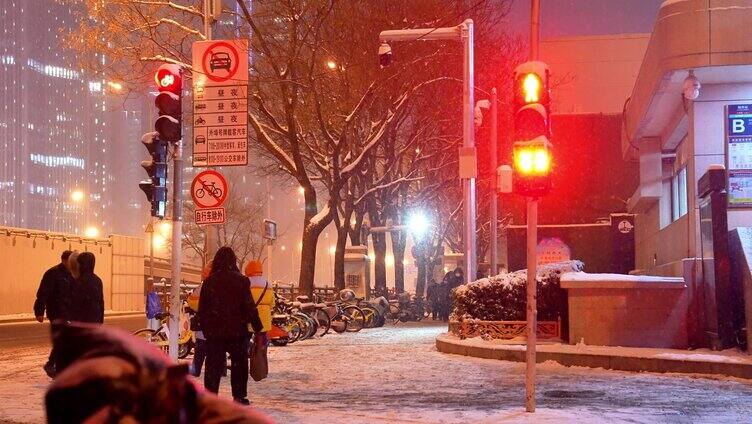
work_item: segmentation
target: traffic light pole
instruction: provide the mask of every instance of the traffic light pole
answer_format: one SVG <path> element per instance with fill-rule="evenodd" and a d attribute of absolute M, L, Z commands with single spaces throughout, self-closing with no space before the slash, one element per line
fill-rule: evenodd
<path fill-rule="evenodd" d="M 172 245 L 171 253 L 172 259 L 171 290 L 170 293 L 171 300 L 170 304 L 169 339 L 169 356 L 173 361 L 177 361 L 178 357 L 178 340 L 180 333 L 179 322 L 180 324 L 181 308 L 180 290 L 181 284 L 181 253 L 183 198 L 183 192 L 182 188 L 183 182 L 182 140 L 178 140 L 174 145 L 173 178 Z"/>
<path fill-rule="evenodd" d="M 528 198 L 527 205 L 527 255 L 526 322 L 527 333 L 526 342 L 526 412 L 535 412 L 536 401 L 535 397 L 536 361 L 536 351 L 537 307 L 536 292 L 537 284 L 536 280 L 537 272 L 537 227 L 538 203 L 537 199 L 532 198 Z"/>
<path fill-rule="evenodd" d="M 498 271 L 498 200 L 496 170 L 498 166 L 498 131 L 498 106 L 497 91 L 495 87 L 491 90 L 491 139 L 490 143 L 491 157 L 491 169 L 493 173 L 491 179 L 491 183 L 490 222 L 491 258 L 490 256 L 491 275 L 496 275 Z"/>
<path fill-rule="evenodd" d="M 535 385 L 536 375 L 536 349 L 537 327 L 537 301 L 536 297 L 537 281 L 537 237 L 538 203 L 537 198 L 528 198 L 527 205 L 527 278 L 526 325 L 527 329 L 526 352 L 526 395 L 525 400 L 526 412 L 534 413 L 536 405 Z M 540 18 L 540 0 L 531 0 L 531 45 L 530 56 L 533 61 L 538 60 L 538 54 Z"/>

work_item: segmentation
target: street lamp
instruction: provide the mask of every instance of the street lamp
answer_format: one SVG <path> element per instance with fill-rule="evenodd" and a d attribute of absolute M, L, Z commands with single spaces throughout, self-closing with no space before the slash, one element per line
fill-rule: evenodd
<path fill-rule="evenodd" d="M 463 79 L 463 146 L 461 153 L 460 177 L 463 181 L 464 225 L 464 240 L 465 282 L 470 283 L 476 274 L 476 214 L 475 181 L 477 172 L 474 135 L 474 48 L 473 23 L 472 19 L 466 19 L 463 23 L 454 27 L 396 30 L 382 31 L 379 36 L 379 59 L 382 67 L 390 65 L 392 58 L 392 49 L 388 42 L 426 40 L 453 40 L 462 42 L 464 54 Z"/>
<path fill-rule="evenodd" d="M 99 236 L 100 232 L 98 228 L 94 226 L 90 226 L 86 228 L 85 233 L 84 233 L 87 238 L 96 238 Z"/>
<path fill-rule="evenodd" d="M 70 197 L 71 201 L 75 203 L 79 203 L 83 201 L 85 196 L 84 191 L 80 189 L 76 189 L 71 192 Z"/>
<path fill-rule="evenodd" d="M 417 239 L 421 239 L 428 231 L 431 225 L 428 219 L 422 211 L 413 211 L 409 217 L 407 223 L 409 230 L 413 235 Z"/>

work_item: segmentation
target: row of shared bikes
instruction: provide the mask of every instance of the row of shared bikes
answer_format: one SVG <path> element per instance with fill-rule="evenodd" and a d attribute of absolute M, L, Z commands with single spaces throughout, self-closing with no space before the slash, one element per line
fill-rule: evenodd
<path fill-rule="evenodd" d="M 297 296 L 295 300 L 291 301 L 275 294 L 275 304 L 272 314 L 272 328 L 268 334 L 271 343 L 277 346 L 284 346 L 300 340 L 323 337 L 331 333 L 359 332 L 363 329 L 381 327 L 388 323 L 395 324 L 399 322 L 419 321 L 430 315 L 430 311 L 425 303 L 406 293 L 390 300 L 383 296 L 367 300 L 356 296 L 351 289 L 340 290 L 336 301 L 323 301 L 314 295 L 314 299 L 304 296 Z M 169 336 L 169 313 L 162 313 L 157 317 L 162 322 L 158 329 L 145 328 L 133 333 L 167 352 Z M 193 311 L 186 306 L 180 320 L 180 334 L 178 338 L 178 357 L 182 359 L 188 356 L 193 349 L 194 339 L 189 323 Z"/>

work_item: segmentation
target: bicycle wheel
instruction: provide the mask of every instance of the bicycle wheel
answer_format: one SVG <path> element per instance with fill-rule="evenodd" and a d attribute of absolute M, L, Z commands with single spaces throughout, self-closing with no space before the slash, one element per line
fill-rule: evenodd
<path fill-rule="evenodd" d="M 288 317 L 287 331 L 288 333 L 288 343 L 292 344 L 298 340 L 303 332 L 303 329 L 305 325 L 298 317 L 292 315 Z"/>
<path fill-rule="evenodd" d="M 190 339 L 186 342 L 178 345 L 178 358 L 181 359 L 185 359 L 190 353 L 193 347 L 193 343 Z"/>
<path fill-rule="evenodd" d="M 369 306 L 360 307 L 364 314 L 364 328 L 373 328 L 375 325 L 377 311 L 373 308 Z"/>
<path fill-rule="evenodd" d="M 396 324 L 399 320 L 400 310 L 399 305 L 394 304 L 390 303 L 389 306 L 388 316 L 389 318 L 392 322 L 392 324 Z"/>
<path fill-rule="evenodd" d="M 300 335 L 299 340 L 305 340 L 311 337 L 315 334 L 316 330 L 316 324 L 311 317 L 305 314 L 300 312 L 295 312 L 294 316 L 298 317 L 303 324 L 302 330 Z"/>
<path fill-rule="evenodd" d="M 154 345 L 166 353 L 168 353 L 169 348 L 167 339 L 164 333 L 155 330 L 144 328 L 133 333 L 134 336 L 139 337 L 143 339 L 149 343 Z"/>
<path fill-rule="evenodd" d="M 331 325 L 331 321 L 329 315 L 324 310 L 320 309 L 316 309 L 310 313 L 311 318 L 316 322 L 317 326 L 316 336 L 322 337 L 328 333 Z"/>
<path fill-rule="evenodd" d="M 362 309 L 356 306 L 352 305 L 344 308 L 343 313 L 347 315 L 348 319 L 347 332 L 358 332 L 364 328 L 365 322 L 365 314 Z"/>
<path fill-rule="evenodd" d="M 348 318 L 341 312 L 335 315 L 330 321 L 330 328 L 339 334 L 343 333 L 347 330 L 348 322 Z"/>

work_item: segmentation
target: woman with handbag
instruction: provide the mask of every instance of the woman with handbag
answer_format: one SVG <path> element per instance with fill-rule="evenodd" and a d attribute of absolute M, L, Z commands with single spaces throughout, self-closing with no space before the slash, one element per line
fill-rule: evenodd
<path fill-rule="evenodd" d="M 272 328 L 272 310 L 275 302 L 274 293 L 270 286 L 268 281 L 263 275 L 263 264 L 259 261 L 254 260 L 247 263 L 245 270 L 245 274 L 249 279 L 252 299 L 258 311 L 263 327 L 260 333 L 257 333 L 250 354 L 250 375 L 256 382 L 266 378 L 268 371 L 267 351 L 268 343 L 267 332 Z"/>
<path fill-rule="evenodd" d="M 219 249 L 214 257 L 209 276 L 202 285 L 198 308 L 198 322 L 206 339 L 207 352 L 204 385 L 209 392 L 218 393 L 222 371 L 226 366 L 226 353 L 230 355 L 231 369 L 230 375 L 233 399 L 240 404 L 249 405 L 247 397 L 247 385 L 249 373 L 247 356 L 249 339 L 248 324 L 250 323 L 256 333 L 260 333 L 263 327 L 254 303 L 251 298 L 248 278 L 241 274 L 237 264 L 237 257 L 230 247 L 224 246 Z"/>

